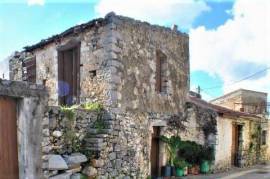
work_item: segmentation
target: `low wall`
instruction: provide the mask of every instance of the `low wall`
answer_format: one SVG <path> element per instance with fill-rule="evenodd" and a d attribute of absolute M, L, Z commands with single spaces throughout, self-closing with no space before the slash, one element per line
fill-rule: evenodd
<path fill-rule="evenodd" d="M 32 179 L 41 178 L 42 174 L 41 146 L 42 132 L 41 123 L 46 106 L 47 102 L 47 92 L 43 86 L 30 83 L 14 81 L 2 80 L 0 78 L 0 96 L 10 97 L 15 99 L 17 104 L 17 135 L 18 153 L 19 175 L 19 179 L 26 179 L 24 178 Z"/>
<path fill-rule="evenodd" d="M 55 177 L 77 175 L 81 173 L 86 162 L 90 160 L 91 155 L 90 150 L 88 150 L 85 144 L 85 140 L 91 128 L 99 116 L 106 117 L 104 112 L 89 111 L 82 109 L 73 109 L 71 114 L 70 111 L 64 111 L 59 107 L 48 107 L 48 109 L 43 120 L 43 140 L 42 144 L 43 160 L 43 173 L 45 178 L 51 177 Z M 72 162 L 71 164 L 69 160 L 77 160 Z"/>

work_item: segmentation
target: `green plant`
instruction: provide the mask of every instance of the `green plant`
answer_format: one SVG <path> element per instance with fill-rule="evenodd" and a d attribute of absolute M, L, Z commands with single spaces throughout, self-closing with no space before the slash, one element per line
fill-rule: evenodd
<path fill-rule="evenodd" d="M 74 119 L 75 115 L 75 111 L 73 111 L 79 107 L 78 105 L 74 105 L 72 106 L 60 106 L 60 111 L 65 114 L 66 117 L 71 120 Z"/>
<path fill-rule="evenodd" d="M 103 105 L 99 103 L 95 102 L 91 103 L 88 103 L 82 104 L 82 106 L 85 110 L 94 111 L 101 112 L 103 109 Z"/>
<path fill-rule="evenodd" d="M 174 166 L 177 168 L 181 168 L 182 169 L 188 166 L 188 163 L 184 160 L 186 159 L 180 158 L 176 158 L 174 162 Z"/>
<path fill-rule="evenodd" d="M 98 117 L 96 121 L 94 122 L 93 126 L 96 130 L 97 129 L 98 132 L 102 131 L 101 130 L 106 128 L 106 125 L 102 119 Z"/>
<path fill-rule="evenodd" d="M 68 120 L 65 121 L 65 126 L 66 126 L 63 134 L 64 140 L 68 149 L 70 149 L 70 152 L 79 152 L 80 150 L 81 142 L 79 138 L 81 136 L 77 136 L 75 130 L 75 108 L 76 110 L 79 106 L 78 105 L 74 105 L 69 107 L 67 106 L 62 106 L 61 105 L 60 110 L 65 116 Z"/>
<path fill-rule="evenodd" d="M 190 141 L 181 141 L 181 144 L 179 148 L 178 154 L 183 158 L 189 163 L 193 165 L 196 164 L 198 164 L 200 160 L 200 156 L 202 148 L 202 145 L 200 145 L 194 142 Z"/>
<path fill-rule="evenodd" d="M 181 144 L 181 138 L 178 136 L 170 136 L 172 137 L 161 136 L 161 140 L 166 143 L 166 148 L 169 155 L 169 159 L 168 161 L 171 166 L 173 166 L 173 163 L 175 159 L 177 156 L 177 152 Z"/>
<path fill-rule="evenodd" d="M 201 146 L 201 152 L 199 154 L 199 159 L 201 164 L 204 160 L 205 161 L 212 162 L 213 161 L 215 157 L 214 156 L 214 148 L 211 146 Z"/>

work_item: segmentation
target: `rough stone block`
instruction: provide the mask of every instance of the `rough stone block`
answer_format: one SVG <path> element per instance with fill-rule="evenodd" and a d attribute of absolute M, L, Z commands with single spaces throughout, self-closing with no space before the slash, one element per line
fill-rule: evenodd
<path fill-rule="evenodd" d="M 87 165 L 88 166 L 85 166 L 82 172 L 84 174 L 90 177 L 95 177 L 97 175 L 97 171 L 96 168 L 95 168 L 91 166 Z"/>
<path fill-rule="evenodd" d="M 65 154 L 64 159 L 69 167 L 79 164 L 80 164 L 87 161 L 87 157 L 84 155 L 80 153 L 73 153 L 70 155 L 66 155 Z"/>
<path fill-rule="evenodd" d="M 65 161 L 62 157 L 61 155 L 52 155 L 54 154 L 48 156 L 48 169 L 51 170 L 63 170 L 68 169 L 67 163 Z"/>
<path fill-rule="evenodd" d="M 70 179 L 70 178 L 72 174 L 73 173 L 64 173 L 62 174 L 56 175 L 52 177 L 48 178 L 51 179 Z"/>

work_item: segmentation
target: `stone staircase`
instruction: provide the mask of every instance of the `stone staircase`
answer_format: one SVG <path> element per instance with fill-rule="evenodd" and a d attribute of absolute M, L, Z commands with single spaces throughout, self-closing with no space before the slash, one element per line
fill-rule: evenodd
<path fill-rule="evenodd" d="M 106 141 L 106 137 L 107 139 L 113 131 L 113 121 L 109 120 L 105 120 L 101 122 L 103 122 L 105 127 L 101 129 L 93 128 L 93 126 L 89 128 L 84 140 L 85 148 L 87 150 L 95 152 L 99 152 L 107 145 Z"/>

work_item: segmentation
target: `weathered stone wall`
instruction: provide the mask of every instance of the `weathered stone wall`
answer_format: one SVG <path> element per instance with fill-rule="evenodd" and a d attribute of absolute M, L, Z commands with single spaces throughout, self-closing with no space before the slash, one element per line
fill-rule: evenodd
<path fill-rule="evenodd" d="M 41 123 L 46 106 L 47 102 L 47 94 L 43 86 L 38 85 L 24 82 L 19 82 L 3 80 L 0 79 L 0 96 L 4 96 L 13 98 L 17 99 L 17 128 L 18 150 L 19 178 L 22 179 L 28 178 L 31 179 L 41 178 L 42 174 L 41 167 L 42 169 L 42 162 L 41 155 L 42 157 L 41 148 L 42 130 Z"/>
<path fill-rule="evenodd" d="M 62 110 L 58 107 L 49 107 L 44 117 L 43 122 L 43 139 L 42 143 L 43 159 L 43 173 L 45 178 L 53 177 L 77 175 L 82 172 L 85 162 L 89 161 L 91 152 L 85 145 L 85 140 L 87 136 L 89 130 L 96 120 L 97 120 L 99 113 L 94 111 L 89 111 L 82 109 L 74 109 L 71 114 Z M 70 160 L 73 156 L 72 163 Z"/>
<path fill-rule="evenodd" d="M 111 20 L 113 28 L 111 30 L 113 42 L 111 49 L 113 58 L 110 62 L 114 65 L 111 67 L 112 77 L 111 83 L 113 98 L 113 107 L 122 109 L 124 111 L 139 112 L 137 111 L 158 112 L 167 112 L 176 113 L 182 111 L 186 100 L 186 96 L 189 89 L 189 61 L 188 36 L 177 31 L 174 31 L 168 28 L 154 26 L 144 22 L 137 21 L 132 19 L 111 14 L 108 18 Z M 157 52 L 158 50 L 165 54 L 166 56 L 168 67 L 166 72 L 168 76 L 166 84 L 168 89 L 166 93 L 161 93 L 156 91 L 156 70 Z"/>
<path fill-rule="evenodd" d="M 225 117 L 220 117 L 220 115 L 217 119 L 217 141 L 215 149 L 215 160 L 214 167 L 215 171 L 223 171 L 228 169 L 231 168 L 231 163 L 232 163 L 231 159 L 232 141 L 232 126 L 233 120 Z"/>
<path fill-rule="evenodd" d="M 97 21 L 95 25 L 83 32 L 74 34 L 51 43 L 42 48 L 37 48 L 30 53 L 22 52 L 16 54 L 10 58 L 10 79 L 15 80 L 22 80 L 22 61 L 27 57 L 32 56 L 36 56 L 36 71 L 37 69 L 36 83 L 43 84 L 47 87 L 49 95 L 49 105 L 58 105 L 58 49 L 70 45 L 75 42 L 80 44 L 80 100 L 82 103 L 99 101 L 105 104 L 108 104 L 108 85 L 107 85 L 110 74 L 108 68 L 109 51 L 110 41 L 110 24 L 106 23 L 105 19 L 102 21 Z M 91 71 L 96 71 L 96 76 L 91 75 Z"/>

